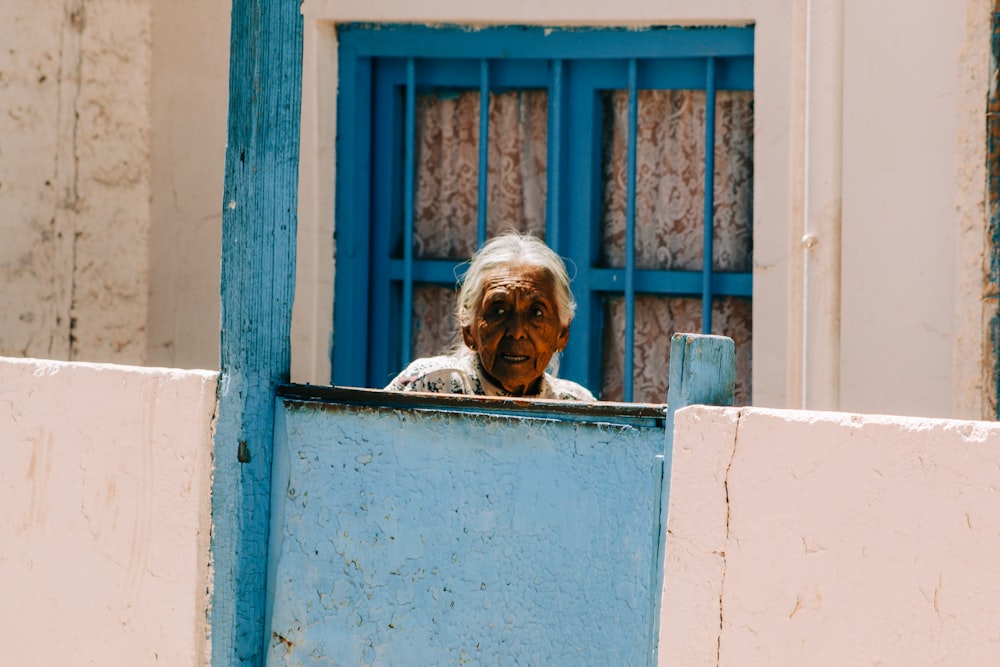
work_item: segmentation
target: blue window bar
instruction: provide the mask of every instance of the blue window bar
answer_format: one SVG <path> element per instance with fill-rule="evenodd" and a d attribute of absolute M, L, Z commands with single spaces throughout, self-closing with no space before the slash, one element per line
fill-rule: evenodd
<path fill-rule="evenodd" d="M 753 91 L 753 27 L 616 29 L 552 29 L 519 26 L 482 28 L 347 24 L 338 26 L 339 58 L 336 208 L 336 283 L 332 356 L 334 385 L 382 387 L 415 355 L 414 289 L 421 284 L 452 288 L 468 256 L 428 257 L 415 250 L 418 143 L 422 140 L 417 111 L 420 95 L 479 94 L 475 229 L 475 247 L 482 246 L 491 230 L 489 219 L 491 131 L 490 109 L 496 95 L 513 91 L 545 91 L 546 108 L 544 234 L 546 242 L 568 261 L 578 306 L 569 345 L 562 356 L 559 374 L 600 392 L 605 300 L 616 297 L 625 303 L 623 400 L 632 401 L 637 295 L 701 298 L 701 332 L 712 333 L 712 300 L 721 297 L 752 298 L 752 272 L 713 269 L 713 239 L 717 90 Z M 704 191 L 701 270 L 639 267 L 636 256 L 637 199 L 640 91 L 704 91 Z M 624 266 L 616 266 L 602 259 L 602 94 L 627 91 Z"/>

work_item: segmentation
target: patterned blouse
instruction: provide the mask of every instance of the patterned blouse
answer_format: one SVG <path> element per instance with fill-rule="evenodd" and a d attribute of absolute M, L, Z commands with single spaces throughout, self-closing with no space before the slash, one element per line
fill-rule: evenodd
<path fill-rule="evenodd" d="M 385 390 L 492 396 L 511 396 L 511 394 L 487 379 L 477 354 L 467 353 L 450 356 L 438 356 L 419 359 L 411 363 L 386 386 Z M 530 398 L 536 398 L 592 402 L 596 400 L 589 390 L 574 382 L 544 373 L 539 392 Z"/>

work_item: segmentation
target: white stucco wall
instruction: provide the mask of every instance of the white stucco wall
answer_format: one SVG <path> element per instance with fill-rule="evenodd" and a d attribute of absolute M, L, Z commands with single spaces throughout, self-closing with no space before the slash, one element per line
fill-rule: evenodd
<path fill-rule="evenodd" d="M 984 262 L 983 256 L 986 180 L 985 106 L 989 83 L 990 1 L 911 4 L 909 11 L 893 3 L 845 2 L 844 18 L 842 305 L 841 389 L 838 404 L 815 407 L 868 412 L 968 418 L 993 417 L 985 412 L 985 324 L 982 319 Z"/>
<path fill-rule="evenodd" d="M 855 414 L 695 407 L 676 412 L 660 647 L 660 665 L 993 665 L 1000 643 L 1000 584 L 995 562 L 1000 545 L 1000 426 L 996 423 L 869 416 Z"/>
<path fill-rule="evenodd" d="M 208 665 L 208 634 L 210 509 L 212 437 L 216 373 L 0 358 L 0 531 L 0 635 L 5 665 Z"/>

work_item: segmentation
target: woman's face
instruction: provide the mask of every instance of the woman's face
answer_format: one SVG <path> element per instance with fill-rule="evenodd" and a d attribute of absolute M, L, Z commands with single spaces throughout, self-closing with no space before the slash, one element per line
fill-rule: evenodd
<path fill-rule="evenodd" d="M 519 396 L 536 392 L 538 382 L 554 353 L 564 348 L 568 340 L 569 327 L 560 324 L 554 281 L 543 268 L 526 264 L 515 264 L 508 266 L 495 268 L 486 273 L 481 301 L 476 305 L 472 321 L 462 328 L 463 338 L 468 347 L 478 353 L 484 369 L 490 378 L 511 394 Z"/>

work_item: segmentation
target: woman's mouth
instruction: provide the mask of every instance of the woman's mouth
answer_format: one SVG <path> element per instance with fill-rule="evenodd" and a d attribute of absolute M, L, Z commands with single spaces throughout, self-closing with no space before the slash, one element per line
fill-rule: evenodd
<path fill-rule="evenodd" d="M 508 363 L 520 363 L 528 360 L 530 358 L 528 356 L 508 354 L 503 354 L 499 355 L 503 360 Z"/>

